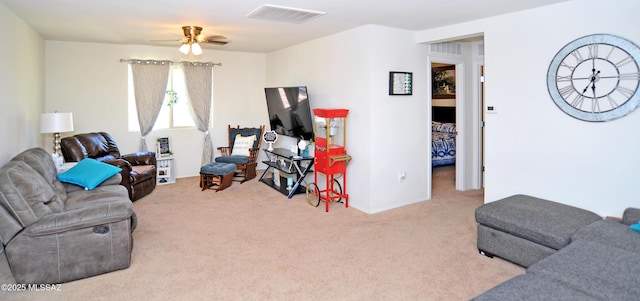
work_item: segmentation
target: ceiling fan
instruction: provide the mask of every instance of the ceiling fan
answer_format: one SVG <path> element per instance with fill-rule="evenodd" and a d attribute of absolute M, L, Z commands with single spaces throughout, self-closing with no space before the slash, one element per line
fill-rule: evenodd
<path fill-rule="evenodd" d="M 209 36 L 204 36 L 201 34 L 202 30 L 202 27 L 196 26 L 183 26 L 182 28 L 185 38 L 181 39 L 182 44 L 179 49 L 180 53 L 187 54 L 191 51 L 195 55 L 199 55 L 202 53 L 202 49 L 199 43 L 206 43 L 220 45 L 225 45 L 229 42 L 226 37 L 221 35 Z"/>

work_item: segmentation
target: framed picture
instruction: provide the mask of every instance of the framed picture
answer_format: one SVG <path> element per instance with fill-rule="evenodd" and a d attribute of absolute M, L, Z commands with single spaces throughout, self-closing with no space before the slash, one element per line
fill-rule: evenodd
<path fill-rule="evenodd" d="M 161 138 L 157 138 L 156 152 L 158 156 L 163 157 L 170 156 L 171 152 L 169 142 L 169 138 L 167 137 L 159 137 Z"/>
<path fill-rule="evenodd" d="M 432 99 L 455 99 L 456 95 L 455 93 L 456 85 L 455 65 L 446 65 L 448 66 L 436 67 L 432 67 Z"/>
<path fill-rule="evenodd" d="M 390 71 L 389 74 L 389 95 L 412 95 L 412 84 L 413 78 L 411 72 L 400 72 Z"/>
<path fill-rule="evenodd" d="M 168 168 L 158 168 L 158 176 L 161 177 L 170 177 L 170 169 Z"/>

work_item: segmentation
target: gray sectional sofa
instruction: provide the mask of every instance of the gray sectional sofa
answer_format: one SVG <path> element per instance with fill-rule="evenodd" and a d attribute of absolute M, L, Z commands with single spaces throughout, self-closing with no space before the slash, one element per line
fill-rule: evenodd
<path fill-rule="evenodd" d="M 49 153 L 40 148 L 33 148 L 20 153 L 0 169 L 0 283 L 36 284 L 51 284 L 71 281 L 129 267 L 133 242 L 132 233 L 136 223 L 136 216 L 126 188 L 119 184 L 121 180 L 119 173 L 109 178 L 91 191 L 75 185 L 60 182 L 57 177 L 57 170 Z"/>
<path fill-rule="evenodd" d="M 476 219 L 478 223 L 478 246 L 480 253 L 491 257 L 495 255 L 528 268 L 525 273 L 502 283 L 473 299 L 479 300 L 640 300 L 640 233 L 630 229 L 630 225 L 640 223 L 640 208 L 626 208 L 622 220 L 607 218 L 603 219 L 585 210 L 524 195 L 517 195 L 480 206 L 476 211 Z"/>

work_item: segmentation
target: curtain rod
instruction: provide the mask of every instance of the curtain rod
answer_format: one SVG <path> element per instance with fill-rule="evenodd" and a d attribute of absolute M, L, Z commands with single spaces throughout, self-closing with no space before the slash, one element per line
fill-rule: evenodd
<path fill-rule="evenodd" d="M 165 64 L 163 63 L 176 64 L 180 64 L 184 62 L 192 64 L 209 66 L 222 66 L 222 63 L 204 62 L 197 62 L 181 61 L 159 60 L 154 60 L 132 59 L 120 59 L 121 64 L 122 63 L 141 63 L 154 64 L 158 63 Z"/>

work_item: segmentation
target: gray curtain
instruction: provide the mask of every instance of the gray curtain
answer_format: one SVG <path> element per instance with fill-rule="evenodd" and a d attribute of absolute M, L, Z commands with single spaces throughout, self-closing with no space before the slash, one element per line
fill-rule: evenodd
<path fill-rule="evenodd" d="M 193 118 L 197 128 L 204 133 L 204 144 L 202 156 L 202 165 L 205 165 L 213 161 L 213 147 L 209 131 L 210 118 L 211 114 L 212 94 L 212 69 L 214 64 L 210 63 L 182 62 L 183 69 L 185 74 L 185 79 L 191 107 L 193 110 Z"/>
<path fill-rule="evenodd" d="M 146 135 L 150 133 L 156 121 L 164 99 L 168 81 L 169 72 L 171 61 L 141 60 L 134 59 L 129 63 L 131 64 L 134 90 L 137 112 L 141 136 L 141 142 L 140 151 L 148 151 L 146 143 Z"/>

